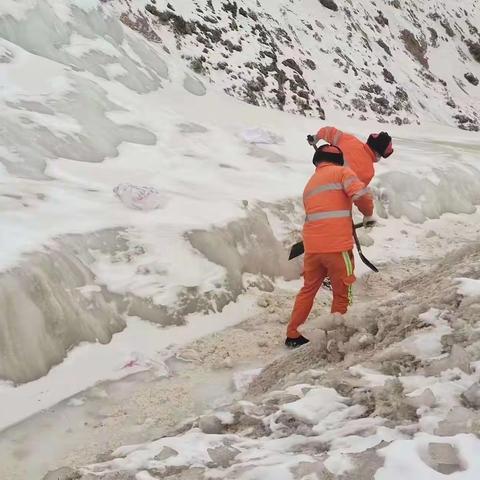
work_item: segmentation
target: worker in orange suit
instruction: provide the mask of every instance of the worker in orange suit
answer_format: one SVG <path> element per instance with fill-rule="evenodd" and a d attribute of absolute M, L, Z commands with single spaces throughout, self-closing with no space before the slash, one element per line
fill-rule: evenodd
<path fill-rule="evenodd" d="M 378 162 L 381 157 L 388 158 L 393 152 L 392 138 L 387 132 L 373 133 L 369 136 L 365 144 L 353 135 L 341 131 L 334 127 L 328 126 L 320 129 L 315 136 L 311 135 L 307 136 L 307 140 L 311 145 L 315 145 L 319 140 L 323 140 L 334 146 L 338 146 L 342 151 L 344 156 L 345 166 L 349 166 L 367 187 L 375 174 L 374 167 L 374 163 Z"/>
<path fill-rule="evenodd" d="M 377 163 L 381 157 L 388 158 L 393 152 L 392 138 L 387 132 L 373 133 L 369 135 L 366 144 L 353 135 L 344 132 L 332 126 L 327 126 L 320 129 L 316 135 L 307 135 L 307 142 L 314 146 L 319 140 L 323 140 L 332 145 L 338 146 L 342 151 L 344 158 L 345 166 L 350 167 L 361 181 L 368 187 L 375 173 L 374 168 L 374 163 Z M 326 288 L 331 290 L 331 283 L 327 277 L 322 285 Z"/>
<path fill-rule="evenodd" d="M 330 276 L 333 293 L 331 312 L 336 324 L 341 324 L 339 316 L 345 314 L 352 300 L 352 285 L 355 280 L 354 270 L 352 208 L 353 202 L 364 216 L 364 223 L 372 221 L 373 209 L 373 199 L 369 190 L 350 168 L 344 166 L 344 160 L 342 152 L 338 147 L 326 144 L 316 150 L 313 160 L 316 170 L 304 189 L 303 199 L 306 215 L 303 231 L 303 239 L 305 251 L 304 266 L 304 284 L 296 298 L 287 331 L 286 347 L 296 348 L 310 341 L 299 333 L 298 329 L 306 320 L 312 308 L 314 299 L 325 277 Z"/>

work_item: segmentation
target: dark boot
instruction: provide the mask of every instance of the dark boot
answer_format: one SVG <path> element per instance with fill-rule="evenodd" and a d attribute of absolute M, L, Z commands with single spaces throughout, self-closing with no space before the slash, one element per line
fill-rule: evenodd
<path fill-rule="evenodd" d="M 285 344 L 288 348 L 296 348 L 301 346 L 309 342 L 309 340 L 301 335 L 299 337 L 295 338 L 286 337 Z"/>

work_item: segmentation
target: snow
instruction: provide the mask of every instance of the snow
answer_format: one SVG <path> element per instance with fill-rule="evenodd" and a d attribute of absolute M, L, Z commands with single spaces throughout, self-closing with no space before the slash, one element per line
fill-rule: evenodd
<path fill-rule="evenodd" d="M 334 412 L 345 409 L 344 398 L 339 395 L 334 389 L 324 388 L 309 390 L 305 397 L 295 402 L 287 404 L 283 407 L 283 411 L 299 418 L 313 425 L 318 424 L 323 418 L 326 423 L 328 416 Z"/>
<path fill-rule="evenodd" d="M 442 347 L 441 340 L 442 336 L 451 333 L 452 329 L 446 320 L 441 318 L 441 312 L 437 309 L 431 309 L 418 317 L 433 327 L 427 331 L 422 331 L 413 335 L 408 337 L 397 345 L 407 352 L 422 360 L 428 359 L 439 356 L 442 352 Z"/>
<path fill-rule="evenodd" d="M 398 480 L 406 478 L 404 477 L 420 478 L 427 480 L 440 480 L 445 478 L 445 475 L 434 470 L 428 465 L 424 461 L 421 457 L 421 452 L 427 448 L 428 444 L 434 442 L 443 443 L 447 442 L 455 446 L 462 461 L 463 471 L 457 472 L 449 475 L 450 478 L 461 480 L 475 480 L 480 474 L 480 462 L 478 457 L 475 453 L 480 446 L 480 440 L 474 435 L 461 434 L 453 437 L 440 437 L 422 433 L 417 435 L 412 440 L 398 440 L 379 451 L 385 458 L 385 466 L 380 469 L 375 476 L 375 480 Z"/>
<path fill-rule="evenodd" d="M 222 223 L 245 214 L 240 205 L 243 199 L 275 201 L 291 196 L 296 197 L 311 169 L 310 161 L 300 163 L 298 151 L 309 158 L 311 154 L 304 142 L 306 120 L 245 106 L 212 90 L 206 97 L 190 97 L 189 102 L 181 101 L 186 93 L 180 85 L 170 84 L 163 90 L 140 96 L 122 86 L 96 78 L 97 85 L 108 88 L 108 93 L 97 90 L 103 105 L 116 104 L 115 109 L 99 113 L 94 119 L 96 127 L 107 128 L 100 135 L 89 129 L 102 153 L 94 155 L 99 163 L 91 163 L 86 151 L 74 159 L 54 158 L 47 161 L 45 172 L 53 181 L 20 181 L 9 173 L 6 178 L 15 182 L 16 194 L 24 196 L 32 192 L 46 196 L 44 201 L 36 201 L 19 211 L 16 205 L 2 214 L 2 232 L 9 232 L 3 243 L 1 265 L 5 268 L 13 266 L 24 252 L 40 249 L 55 236 L 67 233 L 83 233 L 105 228 L 132 226 L 133 238 L 148 248 L 148 253 L 139 261 L 113 263 L 99 254 L 93 269 L 99 282 L 114 292 L 152 298 L 155 303 L 172 303 L 182 286 L 200 286 L 200 290 L 207 291 L 223 280 L 225 270 L 195 254 L 181 238 L 186 229 Z M 82 75 L 68 70 L 62 65 L 6 43 L 16 54 L 15 64 L 2 65 L 9 87 L 17 90 L 6 95 L 14 99 L 20 95 L 54 106 L 51 102 L 87 86 Z M 159 218 L 127 211 L 114 201 L 111 191 L 114 186 L 126 179 L 155 186 L 165 192 L 165 205 Z M 247 154 L 235 135 L 253 131 L 246 128 L 255 116 L 255 121 L 274 126 L 278 135 L 288 139 L 281 148 L 286 164 L 272 166 L 267 159 Z M 56 110 L 54 120 L 46 122 L 49 116 L 27 113 L 30 120 L 53 130 L 58 138 L 79 135 L 85 127 L 84 112 L 70 110 L 63 115 Z M 409 199 L 409 183 L 392 182 L 381 170 L 397 168 L 409 171 L 406 178 L 411 179 L 412 165 L 408 161 L 409 151 L 399 149 L 398 160 L 380 165 L 378 183 L 402 192 Z M 148 135 L 136 142 L 104 145 L 112 133 L 111 127 L 104 124 L 103 115 L 113 120 L 124 141 L 132 138 L 132 130 L 125 136 L 127 124 L 147 126 Z M 194 121 L 208 130 L 189 136 L 176 131 L 175 126 L 184 121 Z M 400 255 L 409 256 L 416 252 L 416 244 L 411 234 L 408 240 L 400 243 Z M 393 235 L 404 219 L 378 230 L 378 241 L 382 243 L 382 235 Z M 433 163 L 424 156 L 417 170 L 433 172 Z M 163 274 L 146 278 L 139 273 L 151 265 Z M 25 62 L 31 69 L 45 72 L 40 81 L 25 73 Z M 394 216 L 410 211 L 407 205 L 395 207 Z M 218 166 L 228 161 L 236 169 L 230 172 Z M 230 108 L 237 112 L 235 118 L 225 117 L 224 112 Z M 35 164 L 26 166 L 25 172 L 40 172 Z M 318 122 L 308 120 L 309 130 L 316 130 Z M 162 104 L 162 110 L 147 108 L 157 102 Z M 18 165 L 18 153 L 13 150 L 11 159 Z M 455 132 L 455 136 L 469 140 L 468 135 Z M 188 269 L 178 260 L 188 258 Z M 9 108 L 8 112 L 14 120 L 17 114 Z M 139 159 L 132 170 L 131 158 Z M 30 152 L 23 152 L 23 158 L 31 158 Z M 173 78 L 176 66 L 169 65 Z M 12 234 L 17 238 L 16 242 L 8 241 Z M 269 133 L 267 140 L 271 142 L 273 133 Z M 135 45 L 132 37 L 128 44 Z M 155 136 L 159 144 L 153 145 Z"/>
<path fill-rule="evenodd" d="M 158 376 L 168 375 L 169 372 L 163 361 L 172 356 L 179 347 L 191 342 L 195 339 L 223 329 L 237 323 L 250 314 L 255 302 L 254 297 L 246 295 L 239 302 L 228 307 L 221 313 L 206 316 L 192 313 L 186 326 L 161 328 L 153 324 L 137 318 L 127 318 L 127 328 L 114 336 L 108 345 L 85 343 L 72 350 L 61 364 L 53 367 L 47 375 L 35 381 L 16 386 L 6 383 L 0 384 L 0 402 L 3 407 L 0 412 L 0 430 L 12 425 L 41 410 L 49 408 L 64 399 L 106 380 L 117 380 L 153 368 Z"/>
<path fill-rule="evenodd" d="M 459 294 L 466 296 L 471 296 L 475 297 L 480 295 L 480 279 L 464 278 L 456 278 L 455 280 L 460 284 L 457 290 Z"/>
<path fill-rule="evenodd" d="M 275 144 L 282 143 L 282 138 L 278 136 L 273 132 L 260 128 L 251 128 L 244 130 L 241 134 L 242 137 L 246 142 L 254 144 Z"/>
<path fill-rule="evenodd" d="M 191 311 L 184 326 L 163 326 L 127 315 L 125 328 L 107 344 L 72 339 L 71 345 L 59 345 L 62 331 L 53 335 L 56 348 L 65 348 L 62 363 L 48 363 L 47 374 L 24 384 L 0 383 L 0 430 L 67 399 L 69 406 L 80 407 L 84 401 L 81 392 L 100 383 L 153 369 L 159 377 L 170 374 L 164 362 L 182 345 L 240 322 L 258 308 L 252 291 L 239 297 L 237 303 L 218 308 L 215 298 L 234 298 L 232 272 L 240 277 L 238 291 L 261 276 L 273 277 L 256 256 L 243 261 L 252 250 L 277 255 L 303 223 L 299 196 L 312 170 L 312 152 L 304 137 L 326 123 L 242 103 L 221 91 L 222 79 L 213 82 L 188 70 L 177 53 L 168 56 L 161 45 L 150 43 L 118 21 L 116 8 L 90 1 L 47 0 L 43 2 L 3 0 L 0 10 L 0 136 L 0 208 L 0 268 L 4 279 L 18 266 L 17 276 L 24 278 L 32 271 L 29 254 L 40 251 L 56 260 L 58 239 L 74 233 L 88 237 L 109 229 L 122 229 L 129 248 L 125 253 L 116 242 L 97 249 L 84 244 L 90 260 L 79 259 L 78 252 L 64 252 L 90 272 L 89 279 L 81 272 L 72 289 L 88 301 L 107 292 L 150 302 L 152 306 L 175 310 L 184 303 Z M 480 214 L 479 136 L 448 127 L 440 122 L 451 115 L 433 101 L 423 128 L 388 126 L 394 137 L 396 155 L 378 164 L 373 188 L 379 199 L 379 225 L 369 234 L 375 242 L 364 250 L 374 263 L 439 255 L 461 228 L 461 222 L 474 223 Z M 401 455 L 408 455 L 413 478 L 439 478 L 423 465 L 417 449 L 435 437 L 422 434 L 406 440 L 380 418 L 363 418 L 365 407 L 352 404 L 332 388 L 302 384 L 284 390 L 302 398 L 280 406 L 279 411 L 308 424 L 317 440 L 330 444 L 325 467 L 338 475 L 355 468 L 348 454 L 363 452 L 385 441 L 393 442 L 383 450 L 387 462 L 376 478 L 396 478 Z M 208 465 L 208 450 L 229 439 L 238 444 L 245 463 L 253 467 L 233 479 L 291 479 L 293 468 L 304 462 L 315 462 L 312 456 L 291 453 L 292 448 L 310 437 L 255 440 L 233 436 L 206 436 L 195 430 L 180 437 L 117 450 L 118 458 L 103 468 L 135 469 L 139 480 L 152 478 L 145 468 L 155 466 L 154 456 L 166 445 L 183 452 L 163 465 Z M 3 313 L 0 334 L 14 330 L 20 335 L 15 354 L 45 337 L 42 333 L 59 328 L 42 299 L 33 316 L 25 284 L 17 283 L 25 289 L 4 301 L 20 318 Z M 431 379 L 417 374 L 400 380 L 412 397 L 428 386 L 438 400 L 438 405 L 421 416 L 425 430 L 432 430 L 475 378 L 456 370 Z M 438 311 L 432 310 L 420 318 L 431 326 L 398 343 L 397 347 L 423 361 L 442 355 L 441 337 L 453 329 Z M 366 124 L 345 117 L 331 104 L 326 106 L 328 122 L 362 137 L 385 126 L 372 120 Z M 380 388 L 393 377 L 356 364 L 349 371 L 367 386 Z M 209 242 L 210 256 L 195 249 L 186 234 L 195 230 L 217 231 Z M 140 185 L 150 186 L 154 202 L 141 209 L 135 199 L 124 196 Z M 480 296 L 479 279 L 457 278 L 459 295 Z M 450 438 L 465 459 L 478 445 L 470 435 Z M 236 390 L 244 390 L 261 371 L 256 369 L 234 373 Z M 238 228 L 238 222 L 251 220 L 257 208 L 268 213 L 251 231 Z M 444 234 L 444 243 L 421 246 L 428 229 Z M 478 478 L 478 466 L 474 458 L 462 473 L 451 478 Z M 432 67 L 439 76 L 448 68 L 438 55 L 431 55 Z M 326 85 L 340 78 L 332 67 L 325 77 L 308 72 Z M 48 272 L 35 283 L 40 293 L 47 292 Z M 298 283 L 275 278 L 275 285 L 296 289 Z M 264 9 L 277 16 L 280 2 L 268 2 Z M 329 27 L 338 28 L 342 21 L 327 11 Z M 398 76 L 409 78 L 413 68 L 402 63 Z M 225 425 L 234 422 L 231 412 L 217 413 Z M 281 4 L 282 15 L 293 22 L 297 15 Z M 181 14 L 194 15 L 185 3 L 176 7 Z M 318 3 L 311 0 L 300 13 L 310 13 Z M 39 363 L 45 359 L 32 348 L 30 356 Z M 120 300 L 107 300 L 114 314 Z M 12 288 L 2 283 L 2 294 L 11 294 Z M 359 88 L 361 80 L 352 80 L 351 91 Z M 267 231 L 278 243 L 274 252 Z M 325 37 L 325 49 L 337 40 Z M 366 268 L 357 261 L 359 276 Z M 284 58 L 299 52 L 284 50 Z M 477 97 L 466 96 L 474 107 Z M 276 273 L 285 271 L 278 260 Z M 252 273 L 244 265 L 260 267 Z M 61 293 L 69 294 L 65 281 Z M 463 72 L 455 63 L 455 74 Z M 174 40 L 166 34 L 165 44 Z"/>
<path fill-rule="evenodd" d="M 236 390 L 240 391 L 246 389 L 251 382 L 259 375 L 262 370 L 261 368 L 255 368 L 257 369 L 244 370 L 237 372 L 235 372 L 233 376 L 233 380 Z"/>

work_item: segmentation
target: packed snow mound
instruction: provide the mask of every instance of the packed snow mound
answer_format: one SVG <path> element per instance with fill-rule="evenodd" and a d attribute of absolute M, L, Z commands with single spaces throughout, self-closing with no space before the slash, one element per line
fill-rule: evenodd
<path fill-rule="evenodd" d="M 138 0 L 118 9 L 123 22 L 163 46 L 172 56 L 181 57 L 190 68 L 233 96 L 249 103 L 326 118 L 335 110 L 347 112 L 350 117 L 400 124 L 429 120 L 457 125 L 461 128 L 475 130 L 479 129 L 480 75 L 480 11 L 476 0 L 439 0 L 424 2 L 396 1 L 377 3 L 356 0 L 348 2 L 325 1 L 241 0 L 234 1 L 202 0 L 174 4 L 165 0 Z"/>
<path fill-rule="evenodd" d="M 397 286 L 401 294 L 386 301 L 378 301 L 374 310 L 355 318 L 356 328 L 372 334 L 373 342 L 362 345 L 354 341 L 356 329 L 329 332 L 342 348 L 332 351 L 314 344 L 307 345 L 273 363 L 254 379 L 247 396 L 230 405 L 222 406 L 184 424 L 175 432 L 150 443 L 120 447 L 113 452 L 108 460 L 82 468 L 76 473 L 84 480 L 100 477 L 107 480 L 135 475 L 139 478 L 171 477 L 181 480 L 217 478 L 232 480 L 275 478 L 298 480 L 336 478 L 369 480 L 373 478 L 383 480 L 402 479 L 406 468 L 413 478 L 439 479 L 449 474 L 463 480 L 478 478 L 480 465 L 476 451 L 480 446 L 480 338 L 479 331 L 480 291 L 462 293 L 456 275 L 475 283 L 480 277 L 480 249 L 477 243 L 453 253 L 435 264 L 429 273 L 412 276 Z"/>

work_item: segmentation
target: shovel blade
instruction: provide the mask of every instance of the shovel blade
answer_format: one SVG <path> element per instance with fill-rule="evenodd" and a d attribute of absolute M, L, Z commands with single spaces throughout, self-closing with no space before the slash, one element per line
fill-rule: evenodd
<path fill-rule="evenodd" d="M 300 241 L 292 246 L 290 252 L 289 256 L 289 260 L 293 259 L 303 254 L 304 252 L 304 246 L 303 241 Z"/>

